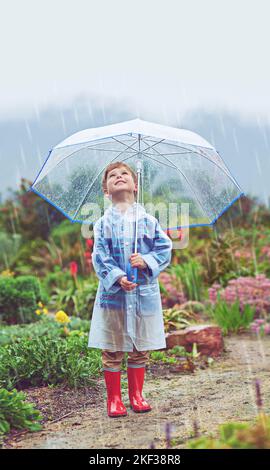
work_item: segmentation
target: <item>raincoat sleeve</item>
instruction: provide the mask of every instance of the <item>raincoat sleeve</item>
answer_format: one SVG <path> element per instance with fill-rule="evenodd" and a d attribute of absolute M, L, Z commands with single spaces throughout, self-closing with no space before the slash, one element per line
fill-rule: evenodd
<path fill-rule="evenodd" d="M 165 233 L 162 229 L 158 221 L 156 220 L 154 240 L 154 244 L 151 251 L 145 254 L 141 254 L 141 256 L 147 265 L 148 267 L 148 272 L 152 280 L 156 278 L 160 273 L 162 271 L 169 265 L 171 261 L 172 249 L 172 241 Z"/>
<path fill-rule="evenodd" d="M 94 227 L 94 244 L 92 256 L 92 263 L 96 273 L 105 290 L 114 293 L 118 291 L 121 287 L 117 280 L 121 277 L 127 275 L 118 265 L 111 255 L 110 249 L 107 240 L 103 237 L 101 228 L 101 224 L 98 220 Z"/>

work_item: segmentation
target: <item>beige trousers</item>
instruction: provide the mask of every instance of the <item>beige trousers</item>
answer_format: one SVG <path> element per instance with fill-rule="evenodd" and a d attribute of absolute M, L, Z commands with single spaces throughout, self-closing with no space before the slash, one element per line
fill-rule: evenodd
<path fill-rule="evenodd" d="M 120 371 L 123 358 L 124 358 L 125 352 L 121 351 L 117 351 L 113 352 L 106 350 L 102 350 L 102 358 L 103 370 L 107 370 Z M 128 367 L 144 367 L 146 362 L 149 358 L 149 351 L 138 351 L 133 345 L 133 351 L 128 353 L 128 358 L 127 363 Z"/>

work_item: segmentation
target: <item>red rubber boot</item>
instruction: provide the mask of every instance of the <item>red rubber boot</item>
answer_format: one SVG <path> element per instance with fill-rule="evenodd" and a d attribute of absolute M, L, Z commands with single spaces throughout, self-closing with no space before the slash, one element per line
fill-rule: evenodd
<path fill-rule="evenodd" d="M 133 410 L 133 411 L 138 413 L 150 411 L 152 409 L 150 405 L 146 402 L 142 395 L 143 383 L 144 383 L 145 367 L 127 367 L 128 383 L 129 396 L 130 402 L 130 406 Z"/>
<path fill-rule="evenodd" d="M 109 417 L 127 416 L 127 410 L 122 401 L 121 394 L 121 371 L 114 371 L 104 370 L 104 375 L 107 391 L 107 413 Z"/>

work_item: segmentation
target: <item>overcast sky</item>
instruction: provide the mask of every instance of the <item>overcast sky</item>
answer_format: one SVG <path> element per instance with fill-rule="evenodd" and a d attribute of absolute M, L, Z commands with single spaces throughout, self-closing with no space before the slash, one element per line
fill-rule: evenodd
<path fill-rule="evenodd" d="M 105 100 L 124 99 L 132 108 L 134 115 L 140 115 L 144 110 L 151 109 L 158 117 L 157 121 L 166 123 L 168 114 L 181 118 L 185 112 L 201 107 L 209 111 L 222 109 L 239 113 L 247 120 L 259 117 L 270 123 L 270 95 L 269 91 L 270 75 L 269 55 L 270 33 L 269 23 L 270 13 L 270 0 L 186 0 L 106 0 L 23 0 L 2 1 L 0 21 L 0 52 L 1 62 L 0 85 L 0 119 L 38 114 L 40 110 L 52 104 L 60 106 L 86 94 L 98 94 Z"/>

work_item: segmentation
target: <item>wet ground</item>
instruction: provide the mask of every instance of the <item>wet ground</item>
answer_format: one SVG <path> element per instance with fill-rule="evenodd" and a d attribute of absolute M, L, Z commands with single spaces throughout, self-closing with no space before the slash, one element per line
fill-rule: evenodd
<path fill-rule="evenodd" d="M 165 431 L 166 422 L 171 424 L 172 447 L 185 448 L 194 431 L 194 420 L 196 420 L 200 434 L 216 434 L 219 425 L 226 421 L 252 421 L 257 415 L 256 399 L 254 381 L 260 379 L 264 411 L 270 414 L 270 336 L 261 338 L 243 332 L 241 335 L 225 337 L 225 351 L 222 356 L 214 360 L 211 366 L 204 369 L 197 368 L 192 372 L 172 372 L 171 364 L 165 364 L 160 367 L 150 365 L 145 375 L 144 396 L 152 406 L 152 411 L 142 414 L 134 413 L 128 406 L 127 381 L 126 372 L 122 376 L 122 398 L 128 410 L 128 416 L 119 418 L 108 418 L 106 411 L 106 391 L 102 376 L 94 382 L 92 388 L 69 390 L 45 387 L 27 390 L 28 399 L 36 404 L 46 418 L 43 430 L 36 432 L 11 433 L 5 440 L 3 448 L 62 448 L 79 449 L 126 448 L 131 449 L 148 448 L 152 445 L 156 448 L 166 448 Z"/>

